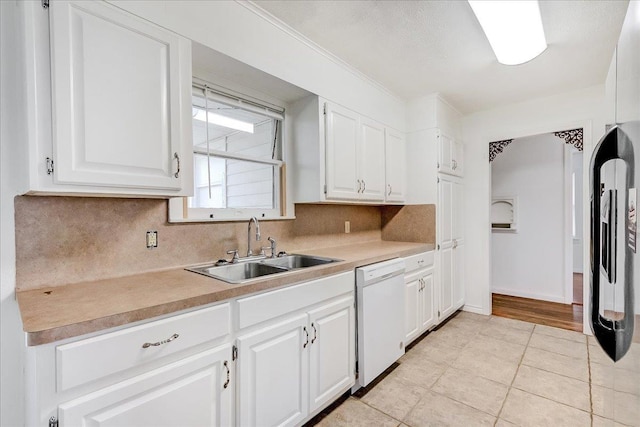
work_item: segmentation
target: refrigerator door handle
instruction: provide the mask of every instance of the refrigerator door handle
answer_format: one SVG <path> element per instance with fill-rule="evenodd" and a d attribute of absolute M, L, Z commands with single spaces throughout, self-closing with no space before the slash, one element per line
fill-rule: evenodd
<path fill-rule="evenodd" d="M 591 237 L 590 318 L 591 329 L 601 346 L 611 359 L 616 361 L 622 358 L 631 346 L 634 326 L 634 309 L 633 266 L 635 251 L 635 234 L 633 250 L 628 243 L 630 237 L 628 213 L 623 224 L 617 224 L 615 218 L 615 207 L 608 209 L 608 218 L 603 222 L 602 203 L 607 197 L 602 198 L 603 190 L 607 192 L 602 183 L 602 166 L 610 160 L 621 159 L 626 165 L 625 187 L 623 192 L 615 189 L 609 194 L 609 204 L 617 203 L 617 197 L 624 197 L 625 206 L 629 206 L 629 190 L 634 188 L 635 164 L 632 142 L 617 125 L 608 131 L 595 148 L 591 161 L 590 174 L 591 220 Z M 601 315 L 601 269 L 606 272 L 605 276 L 610 282 L 606 286 L 618 286 L 616 290 L 624 292 L 624 317 L 612 310 L 612 319 L 607 317 L 603 307 Z M 615 256 L 624 254 L 616 254 L 615 241 L 618 227 L 625 227 L 624 276 L 622 280 L 617 280 Z"/>

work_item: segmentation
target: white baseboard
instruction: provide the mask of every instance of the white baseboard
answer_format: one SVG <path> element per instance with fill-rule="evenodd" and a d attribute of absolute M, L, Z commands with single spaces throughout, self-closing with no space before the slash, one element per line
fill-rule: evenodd
<path fill-rule="evenodd" d="M 490 310 L 487 309 L 482 307 L 465 304 L 462 308 L 463 311 L 465 311 L 477 314 L 485 315 L 489 315 L 491 314 Z"/>
<path fill-rule="evenodd" d="M 493 293 L 511 296 L 527 298 L 540 300 L 559 303 L 566 304 L 565 300 L 563 296 L 554 296 L 529 292 L 510 289 L 498 288 L 492 288 L 491 291 Z"/>

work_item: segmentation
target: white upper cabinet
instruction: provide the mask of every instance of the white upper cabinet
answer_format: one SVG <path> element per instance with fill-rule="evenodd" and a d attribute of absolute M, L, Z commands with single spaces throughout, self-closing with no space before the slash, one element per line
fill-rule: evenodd
<path fill-rule="evenodd" d="M 359 131 L 359 117 L 352 111 L 333 105 L 327 105 L 326 112 L 326 177 L 327 187 L 326 192 L 327 198 L 338 199 L 358 199 L 360 195 L 361 183 L 357 168 L 359 153 L 358 135 Z"/>
<path fill-rule="evenodd" d="M 32 25 L 42 25 L 42 13 L 49 14 L 49 42 L 45 50 L 41 39 L 27 46 L 27 58 L 33 53 L 35 59 L 27 59 L 27 67 L 32 66 L 33 79 L 42 79 L 42 74 L 50 75 L 50 88 L 36 85 L 35 99 L 27 101 L 29 109 L 42 118 L 49 111 L 52 120 L 49 129 L 43 128 L 31 143 L 29 157 L 30 177 L 27 191 L 34 193 L 66 193 L 176 196 L 192 194 L 191 103 L 191 46 L 189 40 L 102 1 L 52 1 L 48 11 L 34 10 Z"/>
<path fill-rule="evenodd" d="M 438 153 L 439 151 L 438 172 L 459 176 L 463 176 L 463 148 L 462 143 L 449 136 L 439 132 L 437 137 L 438 139 Z"/>
<path fill-rule="evenodd" d="M 405 186 L 407 165 L 406 160 L 406 145 L 404 135 L 391 129 L 386 129 L 385 140 L 385 159 L 386 163 L 385 168 L 386 179 L 385 200 L 388 202 L 405 202 Z"/>
<path fill-rule="evenodd" d="M 360 193 L 360 198 L 364 200 L 377 201 L 384 201 L 385 197 L 385 130 L 384 126 L 377 122 L 363 117 L 361 120 L 361 136 L 359 140 L 359 155 L 357 167 L 362 187 Z"/>
<path fill-rule="evenodd" d="M 345 108 L 330 103 L 326 103 L 324 108 L 326 125 L 326 199 L 384 201 L 384 127 L 377 122 L 361 117 L 356 113 Z"/>
<path fill-rule="evenodd" d="M 402 201 L 404 197 L 404 149 L 402 135 L 390 130 L 380 123 L 341 106 L 325 101 L 315 96 L 309 96 L 295 103 L 292 108 L 293 128 L 293 142 L 291 151 L 294 201 L 299 203 L 333 201 L 345 201 L 383 204 L 387 201 Z M 388 195 L 388 176 L 393 177 L 393 183 L 396 187 L 390 199 Z M 390 161 L 388 155 L 393 150 L 392 169 L 388 172 L 386 168 Z M 387 146 L 390 134 L 392 139 L 390 144 L 396 148 L 389 150 Z"/>

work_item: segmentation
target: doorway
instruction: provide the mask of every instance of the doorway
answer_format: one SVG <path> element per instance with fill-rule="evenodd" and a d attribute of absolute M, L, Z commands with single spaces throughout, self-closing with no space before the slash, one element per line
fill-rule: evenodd
<path fill-rule="evenodd" d="M 490 149 L 492 193 L 491 264 L 493 314 L 578 331 L 583 331 L 583 259 L 584 249 L 583 228 L 583 174 L 582 129 L 541 134 L 491 143 Z"/>

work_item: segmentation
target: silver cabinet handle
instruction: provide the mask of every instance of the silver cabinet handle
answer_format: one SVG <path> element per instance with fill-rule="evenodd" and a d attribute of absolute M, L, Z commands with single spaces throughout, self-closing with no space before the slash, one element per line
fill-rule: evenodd
<path fill-rule="evenodd" d="M 452 169 L 455 170 L 456 170 L 458 165 L 456 160 L 452 160 L 453 165 Z"/>
<path fill-rule="evenodd" d="M 389 183 L 388 188 L 389 188 L 388 191 L 388 195 L 390 196 L 392 192 L 392 187 Z"/>
<path fill-rule="evenodd" d="M 179 178 L 180 170 L 180 158 L 177 152 L 174 153 L 174 158 L 177 162 L 177 170 L 175 174 L 174 173 L 175 178 Z"/>
<path fill-rule="evenodd" d="M 453 242 L 453 247 L 454 249 L 457 248 L 458 244 L 457 239 L 454 239 Z"/>
<path fill-rule="evenodd" d="M 227 388 L 230 382 L 230 370 L 228 366 L 228 361 L 224 361 L 224 364 L 223 364 L 226 369 L 226 380 L 223 386 L 223 388 Z"/>
<path fill-rule="evenodd" d="M 306 335 L 306 341 L 303 346 L 303 348 L 306 348 L 309 343 L 309 334 L 306 327 L 307 326 L 303 327 L 303 330 Z"/>
<path fill-rule="evenodd" d="M 365 190 L 366 192 L 366 183 L 363 179 L 362 181 L 363 185 L 362 192 L 364 193 Z"/>
<path fill-rule="evenodd" d="M 311 341 L 311 345 L 312 344 L 317 340 L 317 330 L 313 322 L 311 325 L 312 329 L 313 327 L 314 333 L 314 337 Z"/>
<path fill-rule="evenodd" d="M 357 180 L 358 186 L 357 193 L 360 193 L 362 189 L 361 179 L 360 181 L 359 179 Z"/>
<path fill-rule="evenodd" d="M 172 336 L 165 340 L 153 343 L 151 343 L 147 342 L 142 345 L 142 348 L 147 348 L 151 346 L 159 346 L 170 342 L 178 338 L 180 336 L 177 334 L 173 334 Z"/>

